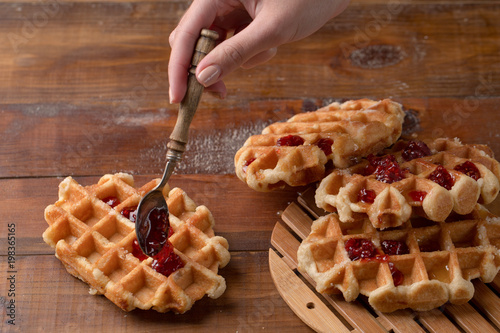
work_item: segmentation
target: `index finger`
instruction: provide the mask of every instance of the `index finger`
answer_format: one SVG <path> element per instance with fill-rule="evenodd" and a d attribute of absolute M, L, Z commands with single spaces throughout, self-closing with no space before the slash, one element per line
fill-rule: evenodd
<path fill-rule="evenodd" d="M 174 36 L 171 41 L 171 50 L 168 67 L 170 103 L 179 103 L 185 95 L 187 83 L 188 72 L 194 48 L 200 33 L 203 28 L 207 28 L 214 22 L 216 15 L 216 9 L 212 1 L 197 1 L 195 0 L 184 15 L 178 25 L 173 32 Z"/>

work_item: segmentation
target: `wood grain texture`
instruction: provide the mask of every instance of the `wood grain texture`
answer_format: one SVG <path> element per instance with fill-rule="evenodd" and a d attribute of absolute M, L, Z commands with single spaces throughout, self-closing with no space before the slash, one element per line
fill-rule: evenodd
<path fill-rule="evenodd" d="M 140 112 L 122 113 L 100 107 L 87 109 L 66 105 L 22 105 L 0 106 L 2 120 L 0 127 L 2 144 L 0 148 L 0 178 L 69 175 L 101 175 L 105 173 L 121 171 L 137 174 L 162 174 L 167 150 L 168 136 L 174 127 L 177 111 L 173 109 L 146 110 Z M 308 98 L 288 100 L 269 100 L 240 102 L 240 107 L 210 105 L 200 106 L 191 125 L 188 147 L 176 172 L 183 174 L 234 174 L 234 155 L 250 135 L 260 133 L 265 126 L 273 122 L 286 120 L 295 114 L 317 108 L 332 100 Z M 489 145 L 496 155 L 500 156 L 500 134 L 498 130 L 500 98 L 475 99 L 447 98 L 401 98 L 396 100 L 413 112 L 408 116 L 410 124 L 409 131 L 421 138 L 446 137 L 458 137 L 465 143 L 481 143 Z"/>
<path fill-rule="evenodd" d="M 364 97 L 379 98 L 391 97 L 417 112 L 420 122 L 418 129 L 420 135 L 460 137 L 466 142 L 480 142 L 491 145 L 496 154 L 500 154 L 497 125 L 500 118 L 498 110 L 500 46 L 497 41 L 499 2 L 484 2 L 479 6 L 464 1 L 459 4 L 403 1 L 396 8 L 379 1 L 354 1 L 348 10 L 307 39 L 281 47 L 273 60 L 252 70 L 238 70 L 227 78 L 228 98 L 222 101 L 208 94 L 204 95 L 190 131 L 190 145 L 178 173 L 233 173 L 232 156 L 249 135 L 259 133 L 267 123 L 286 119 L 296 113 L 314 109 L 332 100 Z M 178 105 L 169 105 L 167 95 L 168 35 L 187 7 L 187 1 L 96 2 L 0 3 L 0 34 L 4 39 L 0 46 L 0 82 L 1 146 L 0 177 L 10 177 L 101 174 L 120 170 L 143 174 L 161 174 L 164 165 L 167 139 L 175 123 Z"/>
<path fill-rule="evenodd" d="M 18 256 L 16 280 L 16 327 L 11 328 L 25 333 L 27 328 L 34 328 L 34 331 L 47 331 L 56 332 L 80 330 L 85 331 L 109 331 L 111 327 L 122 327 L 124 332 L 131 332 L 166 329 L 180 332 L 205 331 L 210 328 L 220 332 L 242 332 L 257 331 L 312 332 L 291 311 L 276 290 L 269 274 L 267 252 L 233 252 L 230 263 L 221 271 L 228 284 L 227 290 L 219 299 L 213 300 L 206 297 L 196 303 L 187 315 L 176 315 L 172 313 L 160 314 L 156 312 L 137 310 L 128 313 L 121 310 L 103 296 L 91 296 L 86 284 L 68 274 L 61 263 L 52 255 Z M 0 317 L 4 331 L 6 318 L 6 310 L 2 309 Z M 6 295 L 7 284 L 1 283 L 0 288 L 1 295 Z M 8 276 L 2 264 L 1 278 L 3 282 Z"/>
<path fill-rule="evenodd" d="M 333 97 L 357 97 L 361 96 L 406 97 L 475 96 L 482 79 L 491 82 L 492 90 L 480 91 L 480 97 L 489 97 L 498 86 L 498 69 L 499 46 L 497 42 L 498 22 L 498 2 L 484 3 L 480 6 L 470 3 L 444 3 L 396 2 L 396 7 L 381 3 L 353 2 L 347 10 L 316 33 L 305 40 L 283 46 L 272 61 L 255 69 L 238 71 L 227 79 L 230 100 L 262 98 Z M 6 56 L 0 70 L 3 80 L 1 86 L 5 104 L 23 103 L 33 100 L 48 103 L 68 102 L 73 104 L 136 103 L 135 109 L 168 107 L 165 74 L 169 51 L 167 37 L 187 7 L 187 1 L 170 1 L 166 2 L 89 3 L 75 2 L 60 2 L 51 12 L 40 4 L 0 4 L 0 34 L 6 37 L 0 48 L 0 52 Z M 157 81 L 147 80 L 148 72 L 158 69 Z"/>
<path fill-rule="evenodd" d="M 16 294 L 18 326 L 7 328 L 25 332 L 29 328 L 50 331 L 104 331 L 112 327 L 126 332 L 144 329 L 154 330 L 238 332 L 307 332 L 311 331 L 288 307 L 275 289 L 269 272 L 268 253 L 273 228 L 281 213 L 304 189 L 289 189 L 272 193 L 255 193 L 234 176 L 234 155 L 248 137 L 259 132 L 270 123 L 285 120 L 298 113 L 314 110 L 333 101 L 365 97 L 380 99 L 389 97 L 403 104 L 408 111 L 405 133 L 420 138 L 440 136 L 459 137 L 465 143 L 486 143 L 500 157 L 499 111 L 500 99 L 500 46 L 498 42 L 500 1 L 444 0 L 353 0 L 347 10 L 308 38 L 280 47 L 277 56 L 267 63 L 250 70 L 237 70 L 226 78 L 228 95 L 225 101 L 205 92 L 191 126 L 187 149 L 169 184 L 184 189 L 197 203 L 207 205 L 215 217 L 217 233 L 229 240 L 232 262 L 220 272 L 227 279 L 228 291 L 218 300 L 203 299 L 185 316 L 138 311 L 126 314 L 104 298 L 87 295 L 86 285 L 68 274 L 40 236 L 47 226 L 43 218 L 43 208 L 57 200 L 57 185 L 68 174 L 87 186 L 106 173 L 127 172 L 134 174 L 139 185 L 162 174 L 169 136 L 175 124 L 178 106 L 168 104 L 168 64 L 170 49 L 167 38 L 190 4 L 188 0 L 31 1 L 0 0 L 0 211 L 2 215 L 0 226 L 0 280 L 7 279 L 7 224 L 16 224 Z M 498 317 L 495 308 L 479 300 L 474 304 L 488 313 L 479 321 L 467 315 L 470 308 L 450 308 L 446 315 L 463 328 L 479 329 Z M 7 284 L 0 283 L 1 326 L 6 320 Z M 428 331 L 441 329 L 435 316 L 422 315 L 420 321 Z M 377 317 L 377 321 L 387 330 L 398 318 Z M 482 290 L 484 295 L 499 294 L 497 280 L 490 290 Z M 500 215 L 500 199 L 489 207 Z M 365 328 L 354 320 L 352 325 L 358 333 Z M 401 318 L 402 328 L 409 319 Z M 286 264 L 294 266 L 292 257 Z"/>

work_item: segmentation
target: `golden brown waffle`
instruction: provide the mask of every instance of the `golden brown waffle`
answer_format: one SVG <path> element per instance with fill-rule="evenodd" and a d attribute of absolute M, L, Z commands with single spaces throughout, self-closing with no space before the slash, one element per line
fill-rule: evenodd
<path fill-rule="evenodd" d="M 386 159 L 388 155 L 393 155 L 402 171 L 401 179 L 391 182 L 384 177 L 384 171 L 392 172 L 389 166 L 381 166 L 381 180 L 377 175 L 373 163 L 366 160 L 347 169 L 335 170 L 321 182 L 316 192 L 316 205 L 330 212 L 337 212 L 342 223 L 355 220 L 357 215 L 368 216 L 375 228 L 385 228 L 398 226 L 410 218 L 413 212 L 435 221 L 442 222 L 453 212 L 460 214 L 468 214 L 473 210 L 477 202 L 487 204 L 495 199 L 499 191 L 500 165 L 492 156 L 491 150 L 482 145 L 463 145 L 457 140 L 437 139 L 427 145 L 431 155 L 409 160 L 412 151 L 418 156 L 419 147 L 415 148 L 415 142 L 400 141 L 389 150 L 385 150 L 386 155 L 374 159 Z M 475 179 L 473 174 L 465 175 L 466 170 L 458 171 L 462 166 L 471 166 L 477 168 Z M 441 178 L 446 180 L 446 175 L 441 173 L 444 167 L 452 181 L 439 184 Z"/>
<path fill-rule="evenodd" d="M 225 266 L 230 258 L 227 240 L 213 234 L 214 219 L 206 206 L 197 206 L 182 190 L 177 188 L 170 191 L 167 185 L 164 192 L 169 208 L 169 223 L 174 232 L 169 238 L 174 247 L 174 251 L 184 263 L 184 267 L 167 276 L 159 273 L 151 267 L 153 258 L 141 261 L 132 254 L 133 250 L 132 243 L 136 239 L 135 224 L 120 214 L 124 208 L 137 206 L 143 196 L 158 184 L 158 180 L 151 181 L 139 189 L 134 188 L 134 180 L 131 175 L 119 173 L 114 175 L 104 175 L 96 185 L 83 187 L 70 177 L 66 178 L 59 186 L 59 200 L 53 205 L 48 206 L 45 211 L 45 218 L 49 225 L 43 235 L 45 242 L 56 249 L 56 256 L 62 261 L 69 273 L 89 284 L 91 294 L 102 294 L 124 310 L 129 311 L 135 308 L 146 309 L 152 308 L 160 312 L 172 311 L 182 313 L 190 309 L 195 301 L 206 295 L 212 298 L 218 298 L 225 290 L 226 286 L 224 278 L 217 274 L 219 269 Z M 120 204 L 113 208 L 101 200 L 110 196 L 118 198 Z"/>
<path fill-rule="evenodd" d="M 436 224 L 422 218 L 414 218 L 396 229 L 381 231 L 376 230 L 367 218 L 358 219 L 350 223 L 341 223 L 334 212 L 313 222 L 311 233 L 301 244 L 298 251 L 298 264 L 301 271 L 307 273 L 316 283 L 316 290 L 321 293 L 332 293 L 340 291 L 347 301 L 352 301 L 360 295 L 368 296 L 368 301 L 374 309 L 384 312 L 390 312 L 400 309 L 428 310 L 440 306 L 448 301 L 455 304 L 462 304 L 471 299 L 474 293 L 474 287 L 470 280 L 476 278 L 481 278 L 483 282 L 492 282 L 500 268 L 500 218 L 493 216 L 478 204 L 472 214 L 461 219 L 452 219 L 446 223 Z M 375 249 L 376 256 L 369 259 L 371 251 L 365 250 L 363 258 L 355 250 L 361 240 L 371 242 Z M 365 244 L 365 249 L 370 247 Z"/>
<path fill-rule="evenodd" d="M 369 154 L 378 152 L 394 143 L 400 137 L 404 115 L 400 104 L 387 99 L 379 102 L 365 99 L 342 103 L 334 103 L 316 111 L 296 115 L 285 122 L 274 123 L 264 129 L 261 135 L 254 135 L 249 138 L 235 156 L 236 175 L 250 187 L 259 191 L 267 191 L 284 187 L 286 183 L 291 186 L 302 186 L 322 179 L 325 175 L 325 167 L 330 160 L 334 167 L 346 167 L 355 163 L 360 158 Z M 290 136 L 299 137 L 304 141 L 294 143 L 283 139 Z"/>

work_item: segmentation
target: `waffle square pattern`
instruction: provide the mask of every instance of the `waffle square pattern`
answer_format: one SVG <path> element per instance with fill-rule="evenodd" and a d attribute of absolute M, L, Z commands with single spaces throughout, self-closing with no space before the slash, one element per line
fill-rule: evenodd
<path fill-rule="evenodd" d="M 97 184 L 83 187 L 69 176 L 59 184 L 59 200 L 45 209 L 45 218 L 49 226 L 43 234 L 44 241 L 55 249 L 56 255 L 65 266 L 69 273 L 89 284 L 91 294 L 102 294 L 122 309 L 128 311 L 138 308 L 146 310 L 151 308 L 159 312 L 173 311 L 179 313 L 183 313 L 190 309 L 195 301 L 207 295 L 212 298 L 218 298 L 226 289 L 225 279 L 218 274 L 218 269 L 224 267 L 229 261 L 230 257 L 227 240 L 222 237 L 213 235 L 214 220 L 209 210 L 204 206 L 198 206 L 179 188 L 169 190 L 167 185 L 164 192 L 169 208 L 169 221 L 174 233 L 168 238 L 174 248 L 174 252 L 185 265 L 168 276 L 159 273 L 151 267 L 154 259 L 149 257 L 142 261 L 133 255 L 133 241 L 136 240 L 135 224 L 121 214 L 124 209 L 137 206 L 143 196 L 157 185 L 158 180 L 153 180 L 137 190 L 134 186 L 134 180 L 131 175 L 120 173 L 112 175 L 104 175 Z M 114 197 L 118 199 L 119 204 L 113 208 L 102 200 L 109 197 Z"/>
<path fill-rule="evenodd" d="M 493 153 L 487 146 L 464 144 L 456 139 L 439 138 L 427 144 L 420 141 L 398 141 L 391 149 L 385 150 L 382 156 L 372 156 L 349 168 L 335 170 L 321 181 L 315 196 L 317 206 L 329 212 L 337 212 L 341 222 L 351 222 L 357 219 L 357 215 L 367 216 L 374 227 L 383 229 L 402 225 L 414 212 L 435 222 L 443 222 L 452 212 L 464 215 L 472 212 L 477 203 L 486 204 L 490 203 L 497 197 L 500 187 L 500 163 L 493 158 Z"/>
<path fill-rule="evenodd" d="M 449 301 L 455 304 L 462 304 L 471 299 L 474 293 L 474 287 L 470 280 L 476 278 L 481 278 L 483 282 L 492 282 L 500 268 L 500 218 L 494 216 L 478 205 L 469 216 L 456 216 L 447 222 L 438 224 L 419 217 L 411 219 L 398 228 L 382 231 L 375 229 L 367 217 L 361 218 L 349 223 L 340 223 L 337 214 L 333 213 L 320 218 L 313 223 L 311 233 L 301 244 L 298 251 L 299 269 L 309 275 L 316 283 L 316 290 L 321 293 L 334 293 L 340 291 L 347 301 L 352 301 L 360 295 L 365 295 L 373 308 L 382 312 L 390 312 L 405 308 L 424 311 L 438 307 Z"/>
<path fill-rule="evenodd" d="M 251 188 L 258 191 L 268 191 L 288 186 L 303 186 L 322 179 L 332 167 L 343 168 L 356 163 L 358 159 L 369 154 L 378 152 L 394 143 L 401 136 L 404 114 L 401 105 L 388 99 L 377 101 L 363 99 L 347 101 L 341 104 L 333 103 L 316 111 L 297 114 L 285 122 L 274 123 L 265 128 L 260 135 L 251 136 L 238 151 L 235 156 L 235 168 L 237 176 Z"/>

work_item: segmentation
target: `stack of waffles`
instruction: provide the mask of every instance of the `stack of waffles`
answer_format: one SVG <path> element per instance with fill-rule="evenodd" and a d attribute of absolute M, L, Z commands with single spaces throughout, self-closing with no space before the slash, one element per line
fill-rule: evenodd
<path fill-rule="evenodd" d="M 248 138 L 244 145 L 235 155 L 235 167 L 237 176 L 250 187 L 258 191 L 266 191 L 282 188 L 287 184 L 291 186 L 301 186 L 321 180 L 332 167 L 347 167 L 357 162 L 360 158 L 379 151 L 393 144 L 401 134 L 404 115 L 401 105 L 390 100 L 374 101 L 365 99 L 342 103 L 334 103 L 313 112 L 298 114 L 286 121 L 272 124 L 264 129 L 261 135 L 255 135 Z"/>
<path fill-rule="evenodd" d="M 299 269 L 312 277 L 319 292 L 342 292 L 346 300 L 350 301 L 364 294 L 373 308 L 383 312 L 390 312 L 404 308 L 427 310 L 440 306 L 447 302 L 459 304 L 469 301 L 473 297 L 474 289 L 471 279 L 480 278 L 485 282 L 491 282 L 500 269 L 500 219 L 487 211 L 482 204 L 491 203 L 499 193 L 500 165 L 493 157 L 488 147 L 481 145 L 464 145 L 457 140 L 437 139 L 427 144 L 419 141 L 398 141 L 393 147 L 348 168 L 335 170 L 321 182 L 316 192 L 316 205 L 332 213 L 315 221 L 310 234 L 302 243 L 298 252 Z"/>
<path fill-rule="evenodd" d="M 45 218 L 49 226 L 43 234 L 45 242 L 55 248 L 56 256 L 65 266 L 69 273 L 89 284 L 91 293 L 104 295 L 122 309 L 128 311 L 138 308 L 143 309 L 153 309 L 159 312 L 173 311 L 179 313 L 183 313 L 191 308 L 194 302 L 206 295 L 212 298 L 218 298 L 225 290 L 226 286 L 224 278 L 218 274 L 218 269 L 224 267 L 230 260 L 227 240 L 214 234 L 214 220 L 209 210 L 204 206 L 198 206 L 179 188 L 169 190 L 167 185 L 163 192 L 170 210 L 169 221 L 173 234 L 168 238 L 183 266 L 168 276 L 159 273 L 152 267 L 153 257 L 142 260 L 134 255 L 134 241 L 136 241 L 135 224 L 122 213 L 136 207 L 143 196 L 157 185 L 158 180 L 153 180 L 137 190 L 134 186 L 134 178 L 130 175 L 121 173 L 113 175 L 105 175 L 94 185 L 83 187 L 70 177 L 61 182 L 59 186 L 59 200 L 53 205 L 48 206 L 45 211 Z M 108 198 L 116 199 L 113 205 L 103 202 Z"/>
<path fill-rule="evenodd" d="M 489 213 L 483 205 L 491 203 L 499 193 L 500 165 L 493 157 L 492 151 L 484 145 L 466 145 L 457 140 L 439 139 L 429 142 L 400 140 L 404 115 L 400 105 L 390 100 L 374 101 L 364 99 L 341 104 L 335 103 L 316 111 L 297 115 L 285 122 L 272 124 L 259 135 L 251 136 L 235 156 L 236 175 L 251 188 L 261 191 L 273 190 L 287 185 L 298 186 L 321 181 L 315 195 L 316 205 L 328 213 L 313 223 L 311 233 L 300 245 L 298 253 L 299 269 L 315 281 L 317 290 L 322 293 L 342 292 L 347 301 L 351 301 L 364 294 L 374 309 L 389 312 L 404 308 L 426 311 L 448 302 L 460 304 L 469 301 L 475 292 L 470 279 L 480 278 L 485 282 L 491 282 L 500 269 L 500 219 Z"/>

